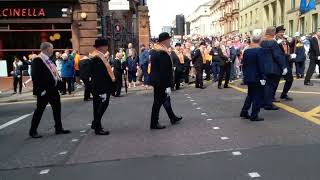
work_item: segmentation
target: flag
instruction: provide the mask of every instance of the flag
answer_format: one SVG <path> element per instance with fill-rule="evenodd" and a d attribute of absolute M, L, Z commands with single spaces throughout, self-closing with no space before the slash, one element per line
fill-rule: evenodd
<path fill-rule="evenodd" d="M 301 14 L 307 13 L 308 12 L 314 9 L 316 9 L 316 4 L 315 0 L 301 0 L 300 5 L 300 9 L 299 9 Z"/>

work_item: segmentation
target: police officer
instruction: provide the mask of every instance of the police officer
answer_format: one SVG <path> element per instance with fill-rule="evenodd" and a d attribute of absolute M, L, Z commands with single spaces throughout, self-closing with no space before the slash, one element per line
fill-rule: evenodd
<path fill-rule="evenodd" d="M 177 117 L 174 113 L 171 106 L 171 102 L 170 98 L 173 79 L 173 71 L 172 62 L 168 50 L 169 46 L 170 48 L 171 38 L 168 33 L 164 32 L 159 35 L 158 44 L 155 45 L 153 50 L 150 51 L 151 69 L 150 77 L 151 79 L 151 83 L 154 88 L 154 101 L 152 111 L 150 129 L 163 129 L 167 127 L 160 125 L 159 120 L 159 114 L 161 106 L 163 105 L 169 117 L 172 124 L 177 124 L 183 117 Z"/>

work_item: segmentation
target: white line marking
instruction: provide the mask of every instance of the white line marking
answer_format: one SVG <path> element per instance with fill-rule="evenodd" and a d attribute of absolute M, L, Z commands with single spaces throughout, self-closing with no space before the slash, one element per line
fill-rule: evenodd
<path fill-rule="evenodd" d="M 188 96 L 190 94 L 185 94 L 185 96 Z"/>
<path fill-rule="evenodd" d="M 191 97 L 189 96 L 186 98 L 191 99 Z"/>
<path fill-rule="evenodd" d="M 34 113 L 29 113 L 31 114 L 27 114 L 12 120 L 0 126 L 0 130 L 5 128 L 22 120 L 32 115 Z"/>
<path fill-rule="evenodd" d="M 46 170 L 41 170 L 39 174 L 41 175 L 46 174 L 48 174 L 50 170 L 51 169 L 44 169 Z"/>
<path fill-rule="evenodd" d="M 72 142 L 78 142 L 80 140 L 78 139 L 72 139 Z"/>
<path fill-rule="evenodd" d="M 187 156 L 202 155 L 211 153 L 220 152 L 226 152 L 236 150 L 234 149 L 225 149 L 221 150 L 215 150 L 200 152 L 192 153 L 180 154 L 174 155 L 177 156 Z"/>
<path fill-rule="evenodd" d="M 220 130 L 220 127 L 213 127 L 214 130 Z"/>
<path fill-rule="evenodd" d="M 65 155 L 69 152 L 65 151 L 64 152 L 60 152 L 59 155 Z"/>
<path fill-rule="evenodd" d="M 86 131 L 87 130 L 84 130 L 80 131 L 80 133 L 85 133 Z"/>
<path fill-rule="evenodd" d="M 229 140 L 231 138 L 227 137 L 221 137 L 221 140 Z"/>
<path fill-rule="evenodd" d="M 87 126 L 91 126 L 93 124 L 87 124 Z"/>
<path fill-rule="evenodd" d="M 192 100 L 191 98 L 190 102 L 194 102 L 196 100 Z"/>
<path fill-rule="evenodd" d="M 259 173 L 255 172 L 251 172 L 253 173 L 248 173 L 251 178 L 254 178 L 261 177 Z"/>
<path fill-rule="evenodd" d="M 241 156 L 243 154 L 239 151 L 234 151 L 236 152 L 232 152 L 233 156 Z"/>
<path fill-rule="evenodd" d="M 207 119 L 207 121 L 212 121 L 214 119 L 209 119 L 211 118 Z"/>
<path fill-rule="evenodd" d="M 202 107 L 199 107 L 195 109 L 199 110 L 202 109 L 200 108 Z"/>
<path fill-rule="evenodd" d="M 197 105 L 197 103 L 192 103 L 192 105 Z"/>
<path fill-rule="evenodd" d="M 206 116 L 207 116 L 207 113 L 201 113 L 201 115 Z"/>
<path fill-rule="evenodd" d="M 82 134 L 79 136 L 83 137 L 81 136 L 86 136 L 88 134 Z"/>

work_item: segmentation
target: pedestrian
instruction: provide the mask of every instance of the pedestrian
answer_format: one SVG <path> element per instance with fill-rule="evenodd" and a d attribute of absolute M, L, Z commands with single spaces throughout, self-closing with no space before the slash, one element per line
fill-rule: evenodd
<path fill-rule="evenodd" d="M 204 51 L 206 46 L 206 44 L 205 42 L 201 42 L 199 48 L 195 50 L 192 61 L 196 72 L 196 78 L 195 87 L 197 88 L 204 89 L 203 80 L 203 74 L 204 64 L 206 63 Z"/>
<path fill-rule="evenodd" d="M 90 70 L 90 61 L 91 61 L 89 57 L 85 56 L 81 58 L 79 62 L 79 75 L 84 84 L 85 89 L 84 90 L 84 101 L 90 101 L 92 100 L 91 96 L 92 92 L 92 84 Z"/>
<path fill-rule="evenodd" d="M 137 75 L 137 67 L 138 65 L 136 59 L 134 55 L 134 51 L 130 50 L 129 50 L 127 59 L 125 63 L 126 69 L 128 73 L 128 78 L 129 84 L 128 88 L 134 87 L 134 88 L 136 87 Z"/>
<path fill-rule="evenodd" d="M 56 52 L 55 55 L 55 63 L 57 67 L 57 71 L 58 71 L 60 77 L 61 77 L 61 73 L 63 62 L 63 58 L 62 60 L 61 53 L 60 52 Z"/>
<path fill-rule="evenodd" d="M 67 90 L 70 96 L 72 92 L 72 85 L 74 74 L 74 65 L 73 61 L 69 58 L 68 57 L 66 53 L 62 54 L 63 61 L 62 66 L 61 73 L 63 85 L 62 95 L 65 95 Z"/>
<path fill-rule="evenodd" d="M 230 77 L 231 73 L 232 57 L 230 47 L 231 49 L 231 41 L 227 41 L 226 44 L 221 46 L 221 48 L 223 53 L 222 57 L 220 54 L 220 68 L 218 84 L 218 89 L 222 89 L 222 83 L 223 79 L 225 79 L 224 86 L 224 88 L 229 88 L 228 84 L 229 84 Z"/>
<path fill-rule="evenodd" d="M 266 78 L 264 72 L 264 64 L 261 51 L 259 45 L 261 38 L 261 34 L 252 36 L 252 44 L 248 47 L 244 53 L 243 58 L 243 68 L 244 82 L 248 87 L 248 91 L 247 96 L 245 102 L 241 111 L 240 117 L 254 121 L 263 121 L 264 119 L 259 117 L 260 109 L 263 103 L 264 90 L 263 86 L 265 86 L 266 82 Z M 248 112 L 251 106 L 251 113 L 250 116 Z"/>
<path fill-rule="evenodd" d="M 78 50 L 73 50 L 73 53 L 72 53 L 74 57 L 74 67 L 75 77 L 75 81 L 78 85 L 78 87 L 81 86 L 80 78 L 79 63 L 80 59 L 80 55 Z"/>
<path fill-rule="evenodd" d="M 292 48 L 292 53 L 291 57 L 295 64 L 296 70 L 296 75 L 297 79 L 304 78 L 305 64 L 306 58 L 306 54 L 304 46 L 300 38 L 298 36 L 297 39 L 296 38 Z M 296 54 L 295 56 L 293 55 Z"/>
<path fill-rule="evenodd" d="M 181 43 L 176 43 L 175 45 L 175 49 L 171 54 L 171 58 L 173 62 L 174 74 L 174 85 L 176 90 L 179 90 L 180 88 L 181 79 L 183 78 L 184 68 L 184 56 L 181 47 Z"/>
<path fill-rule="evenodd" d="M 189 84 L 190 80 L 189 82 L 189 78 L 191 69 L 191 58 L 192 60 L 191 53 L 191 43 L 189 42 L 186 43 L 186 48 L 185 48 L 183 53 L 184 53 L 185 62 L 184 65 L 184 82 L 187 84 Z"/>
<path fill-rule="evenodd" d="M 114 84 L 112 83 L 116 81 L 113 71 L 109 63 L 109 56 L 104 56 L 108 51 L 108 40 L 101 38 L 95 40 L 95 44 L 94 45 L 95 49 L 90 55 L 90 75 L 92 82 L 93 104 L 94 119 L 91 127 L 95 132 L 96 135 L 108 135 L 111 133 L 108 131 L 103 129 L 101 122 L 102 117 L 109 105 L 110 96 L 112 92 Z"/>
<path fill-rule="evenodd" d="M 121 95 L 121 90 L 123 83 L 123 79 L 122 77 L 124 73 L 123 72 L 124 70 L 121 61 L 123 54 L 119 52 L 117 52 L 115 56 L 115 58 L 110 61 L 111 67 L 112 65 L 113 72 L 115 76 L 116 81 L 115 82 L 115 93 L 114 91 L 113 96 L 118 97 L 122 96 Z"/>
<path fill-rule="evenodd" d="M 13 68 L 12 74 L 13 76 L 13 87 L 14 91 L 13 94 L 16 94 L 17 92 L 17 87 L 19 83 L 19 94 L 23 93 L 22 92 L 22 88 L 23 84 L 22 82 L 23 74 L 23 63 L 18 57 L 14 57 Z"/>
<path fill-rule="evenodd" d="M 281 78 L 281 75 L 285 75 L 288 71 L 286 67 L 285 57 L 283 53 L 281 51 L 280 47 L 275 39 L 276 28 L 274 27 L 268 27 L 266 30 L 265 34 L 262 39 L 260 45 L 262 49 L 261 53 L 262 53 L 263 60 L 265 63 L 264 70 L 266 77 L 266 84 L 264 90 L 264 109 L 267 110 L 278 110 L 279 108 L 273 105 L 272 101 L 273 102 L 275 98 L 276 90 Z"/>
<path fill-rule="evenodd" d="M 25 55 L 24 57 L 25 61 L 28 67 L 28 71 L 29 79 L 24 82 L 23 83 L 23 87 L 27 87 L 27 84 L 31 82 L 32 80 L 31 71 L 32 59 L 37 55 L 31 54 L 33 55 L 29 55 L 29 59 L 26 59 Z"/>
<path fill-rule="evenodd" d="M 314 73 L 317 64 L 320 68 L 320 30 L 311 38 L 310 43 L 310 48 L 309 52 L 310 62 L 308 70 L 306 74 L 305 80 L 304 81 L 304 85 L 309 86 L 313 86 L 313 83 L 310 81 L 312 76 Z"/>
<path fill-rule="evenodd" d="M 41 138 L 42 136 L 38 134 L 37 130 L 44 111 L 48 103 L 51 105 L 53 113 L 55 124 L 55 134 L 68 134 L 71 132 L 68 130 L 64 130 L 62 126 L 61 117 L 61 102 L 59 93 L 59 89 L 61 86 L 61 79 L 55 66 L 53 62 L 49 59 L 53 53 L 53 45 L 47 42 L 43 42 L 40 47 L 41 53 L 37 57 L 33 59 L 32 68 L 33 89 L 33 93 L 37 98 L 37 106 L 34 112 L 29 133 L 32 138 Z"/>
<path fill-rule="evenodd" d="M 222 60 L 221 57 L 223 55 L 221 50 L 219 41 L 215 41 L 213 45 L 213 47 L 210 52 L 210 54 L 212 57 L 212 63 L 211 65 L 213 77 L 213 83 L 217 82 L 218 80 L 219 75 L 220 71 L 220 65 Z"/>
<path fill-rule="evenodd" d="M 211 68 L 210 68 L 211 66 L 212 56 L 209 54 L 212 48 L 209 44 L 205 49 L 204 52 L 205 62 L 204 66 L 205 74 L 206 74 L 205 79 L 206 81 L 210 81 L 211 72 Z"/>
<path fill-rule="evenodd" d="M 154 88 L 154 100 L 152 109 L 150 129 L 162 129 L 167 128 L 159 123 L 159 114 L 161 106 L 165 106 L 164 107 L 170 119 L 171 124 L 176 124 L 182 120 L 182 117 L 177 117 L 172 109 L 170 96 L 171 94 L 171 90 L 173 79 L 173 70 L 171 58 L 168 49 L 170 46 L 171 38 L 168 33 L 164 32 L 159 35 L 158 44 L 155 45 L 154 50 L 150 50 L 151 60 L 151 83 Z"/>
<path fill-rule="evenodd" d="M 146 45 L 141 45 L 141 52 L 139 57 L 139 61 L 140 69 L 142 70 L 143 78 L 143 85 L 145 88 L 149 88 L 148 87 L 150 83 L 149 82 L 149 75 L 147 71 L 148 70 L 149 58 L 150 54 L 149 56 L 149 50 L 144 46 Z"/>
<path fill-rule="evenodd" d="M 229 47 L 228 47 L 230 51 L 231 66 L 230 79 L 230 83 L 231 83 L 238 78 L 238 67 L 237 67 L 238 65 L 236 61 L 237 60 L 238 52 L 236 48 L 235 48 L 233 43 L 232 42 L 232 41 L 227 42 L 229 43 Z"/>

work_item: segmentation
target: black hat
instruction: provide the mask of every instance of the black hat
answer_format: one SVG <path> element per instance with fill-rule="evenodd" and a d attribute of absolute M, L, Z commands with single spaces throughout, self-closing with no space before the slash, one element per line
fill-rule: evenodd
<path fill-rule="evenodd" d="M 276 27 L 276 33 L 279 33 L 281 31 L 286 31 L 286 30 L 283 25 Z"/>
<path fill-rule="evenodd" d="M 108 46 L 108 41 L 106 39 L 102 38 L 99 38 L 95 40 L 95 44 L 93 46 L 97 48 L 97 47 Z"/>
<path fill-rule="evenodd" d="M 159 37 L 158 42 L 161 42 L 169 39 L 172 37 L 168 34 L 170 33 L 164 32 L 160 34 L 159 33 Z"/>
<path fill-rule="evenodd" d="M 206 46 L 206 43 L 205 42 L 201 42 L 200 45 L 200 46 L 204 45 L 202 46 Z"/>
<path fill-rule="evenodd" d="M 175 47 L 180 46 L 181 46 L 181 43 L 177 43 L 176 42 Z"/>

